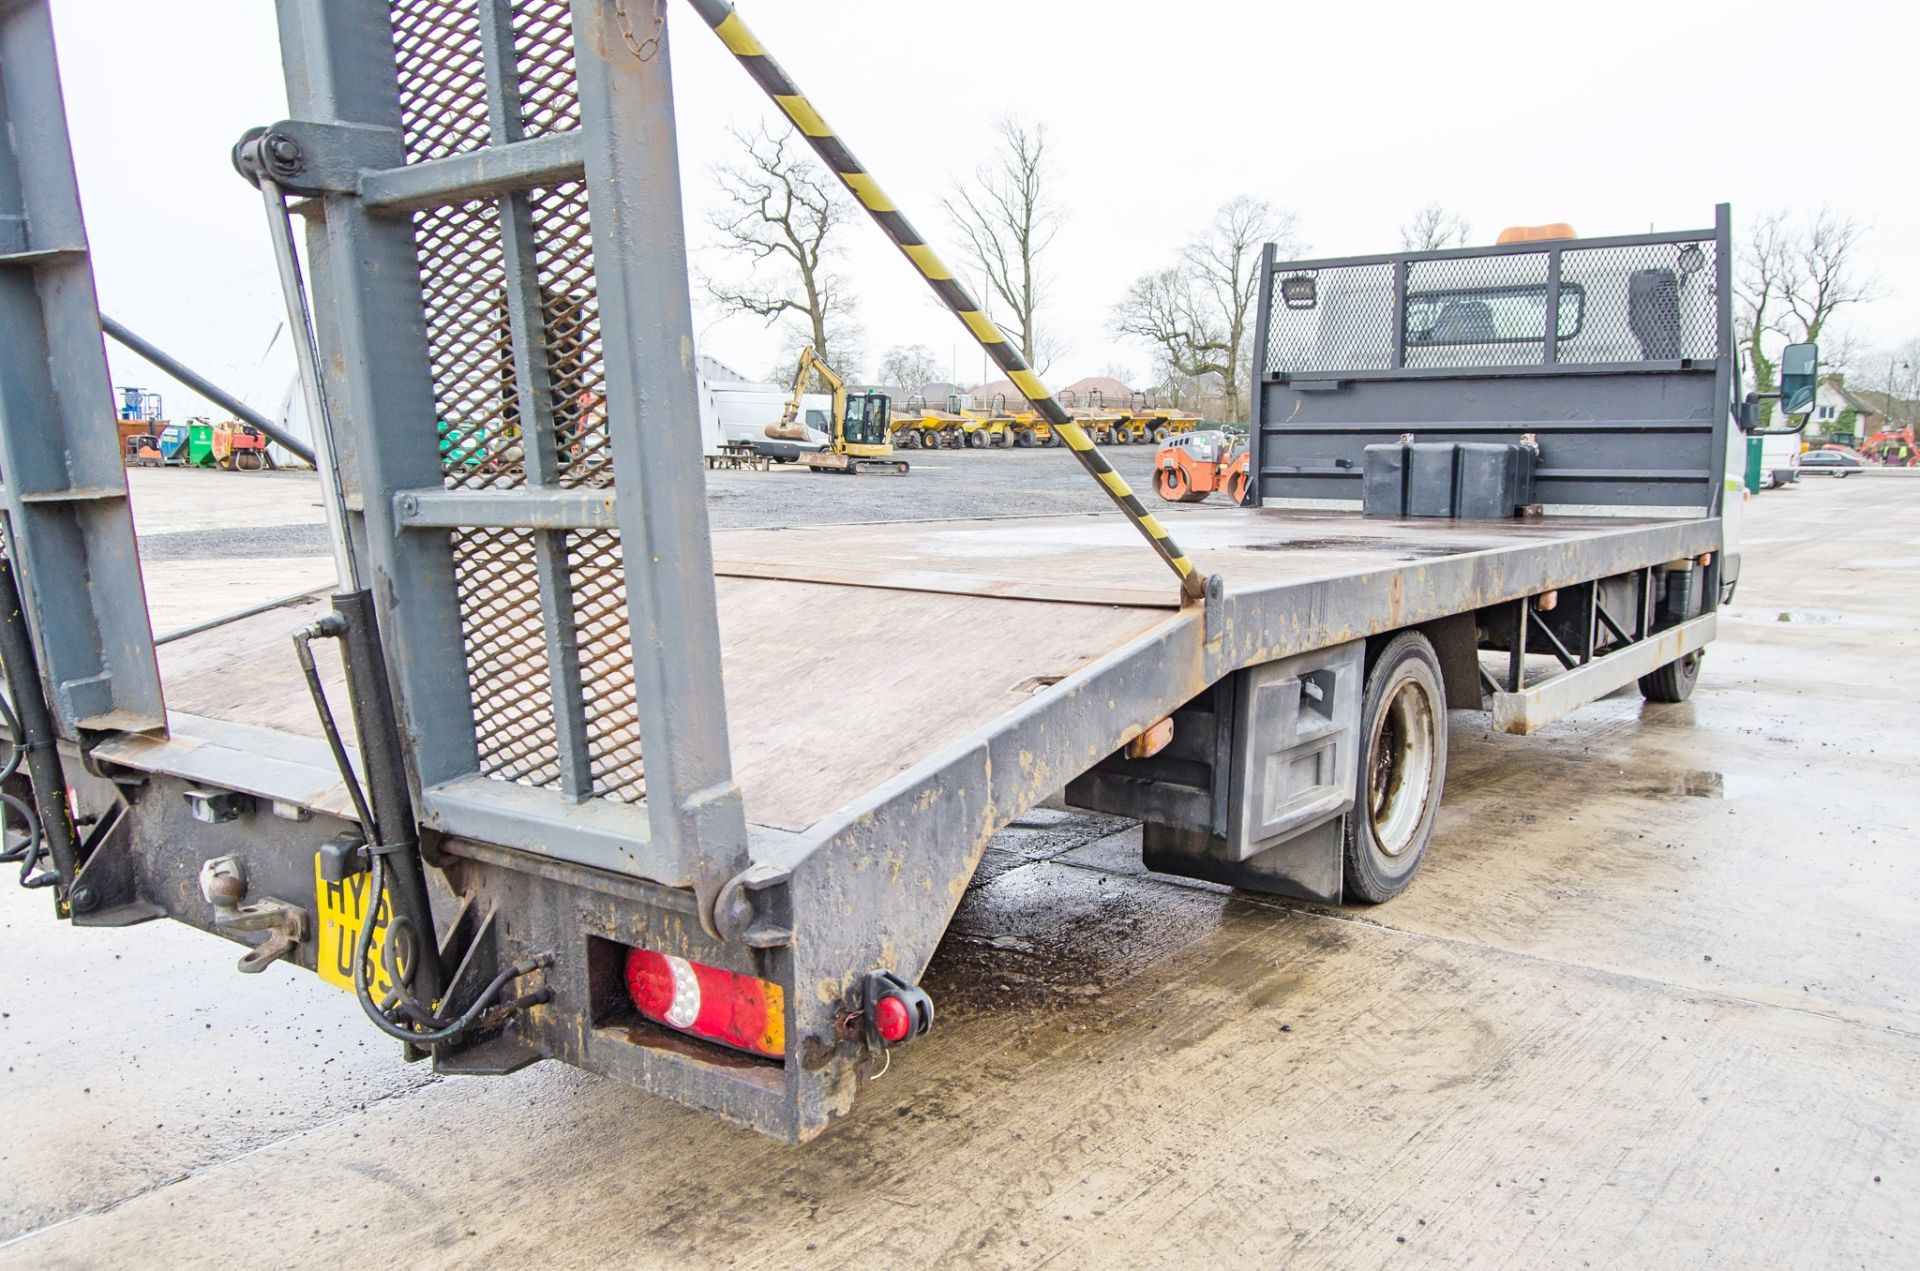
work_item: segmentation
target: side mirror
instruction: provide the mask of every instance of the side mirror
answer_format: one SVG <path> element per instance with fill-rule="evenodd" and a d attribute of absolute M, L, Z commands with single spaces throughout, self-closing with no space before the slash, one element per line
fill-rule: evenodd
<path fill-rule="evenodd" d="M 1783 413 L 1789 415 L 1807 414 L 1813 407 L 1818 385 L 1818 349 L 1815 343 L 1798 343 L 1787 346 L 1782 353 L 1780 363 L 1780 400 Z"/>

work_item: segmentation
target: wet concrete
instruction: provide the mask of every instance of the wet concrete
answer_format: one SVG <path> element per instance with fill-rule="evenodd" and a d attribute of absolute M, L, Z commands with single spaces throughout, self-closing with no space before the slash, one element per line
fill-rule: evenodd
<path fill-rule="evenodd" d="M 39 895 L 0 891 L 0 1050 L 11 1107 L 0 1143 L 0 1265 L 327 1262 L 788 1267 L 941 1264 L 1005 1267 L 1199 1264 L 1814 1265 L 1911 1263 L 1920 1233 L 1920 969 L 1920 814 L 1914 810 L 1912 679 L 1920 601 L 1907 565 L 1920 541 L 1920 484 L 1829 481 L 1751 503 L 1746 576 L 1690 703 L 1659 707 L 1622 693 L 1528 739 L 1489 734 L 1482 715 L 1455 714 L 1446 808 L 1422 879 L 1390 906 L 1327 909 L 1270 902 L 1144 872 L 1126 822 L 1039 810 L 997 840 L 926 979 L 942 1013 L 935 1037 L 900 1056 L 846 1123 L 796 1150 L 554 1065 L 488 1081 L 434 1080 L 368 1033 L 349 998 L 283 968 L 242 978 L 227 946 L 167 925 L 104 933 L 58 927 Z"/>

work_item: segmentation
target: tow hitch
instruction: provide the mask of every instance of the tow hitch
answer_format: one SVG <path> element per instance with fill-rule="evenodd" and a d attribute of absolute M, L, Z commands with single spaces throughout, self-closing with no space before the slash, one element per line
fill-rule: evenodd
<path fill-rule="evenodd" d="M 269 937 L 240 957 L 236 968 L 243 973 L 259 973 L 273 962 L 290 954 L 306 932 L 306 912 L 298 906 L 270 897 L 243 905 L 248 889 L 244 868 L 234 856 L 223 856 L 203 863 L 198 880 L 203 898 L 214 908 L 214 926 L 221 931 L 236 932 L 266 931 Z"/>

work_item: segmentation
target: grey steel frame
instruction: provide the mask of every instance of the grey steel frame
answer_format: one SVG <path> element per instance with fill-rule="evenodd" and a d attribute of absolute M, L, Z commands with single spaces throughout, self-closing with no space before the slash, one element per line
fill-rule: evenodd
<path fill-rule="evenodd" d="M 433 828 L 698 890 L 707 909 L 723 884 L 748 865 L 746 820 L 731 772 L 699 443 L 687 277 L 668 56 L 626 56 L 614 0 L 575 0 L 572 6 L 582 124 L 578 131 L 528 139 L 519 134 L 509 0 L 477 0 L 493 135 L 485 151 L 406 165 L 388 12 L 385 0 L 278 0 L 293 120 L 275 129 L 303 147 L 307 174 L 280 182 L 319 201 L 308 241 L 318 336 L 335 370 L 328 383 L 357 548 L 371 567 L 424 821 Z M 606 410 L 618 500 L 603 505 L 620 532 L 647 794 L 644 809 L 592 799 L 562 528 L 583 492 L 559 489 L 554 405 L 548 392 L 527 190 L 583 175 L 588 188 L 603 344 L 624 354 L 606 359 Z M 507 302 L 527 485 L 466 500 L 443 490 L 410 211 L 481 197 L 497 200 L 509 286 Z M 562 778 L 558 791 L 513 785 L 481 776 L 463 657 L 450 527 L 509 526 L 533 530 Z"/>
<path fill-rule="evenodd" d="M 4 511 L 7 549 L 17 568 L 58 734 L 71 742 L 85 731 L 163 729 L 164 714 L 146 607 L 128 599 L 144 595 L 117 435 L 103 423 L 112 416 L 111 394 L 90 259 L 72 162 L 50 18 L 45 0 L 0 2 L 0 351 L 0 511 Z"/>
<path fill-rule="evenodd" d="M 1732 310 L 1730 208 L 1720 204 L 1710 229 L 1280 262 L 1270 243 L 1262 254 L 1254 356 L 1252 462 L 1255 501 L 1275 496 L 1274 486 L 1299 495 L 1301 482 L 1281 480 L 1295 474 L 1327 479 L 1336 487 L 1350 477 L 1354 490 L 1340 497 L 1358 500 L 1359 446 L 1409 431 L 1422 440 L 1539 432 L 1545 448 L 1550 429 L 1569 437 L 1543 454 L 1543 482 L 1573 482 L 1599 504 L 1631 501 L 1618 494 L 1628 488 L 1640 497 L 1653 482 L 1677 489 L 1706 515 L 1718 515 L 1725 492 L 1722 469 L 1736 388 Z M 1557 340 L 1544 338 L 1539 362 L 1522 365 L 1407 367 L 1406 302 L 1410 267 L 1422 263 L 1538 256 L 1546 257 L 1546 314 L 1557 314 L 1565 253 L 1695 243 L 1715 244 L 1713 358 L 1562 363 Z M 1277 279 L 1290 274 L 1380 265 L 1392 269 L 1392 329 L 1388 368 L 1287 370 L 1270 367 L 1269 332 Z M 1668 407 L 1658 418 L 1615 413 L 1622 376 L 1647 385 L 1649 376 L 1673 376 L 1694 413 Z M 1426 381 L 1478 379 L 1488 390 L 1478 398 L 1466 394 L 1462 417 L 1410 416 L 1403 409 Z M 1578 466 L 1590 446 L 1581 435 L 1641 433 L 1649 439 L 1629 464 L 1585 471 Z M 1313 432 L 1349 435 L 1354 441 L 1339 467 L 1305 467 L 1290 457 L 1300 437 Z M 1321 419 L 1299 420 L 1304 402 L 1331 402 L 1325 394 L 1345 394 L 1352 404 Z M 1700 446 L 1687 440 L 1705 434 Z"/>
<path fill-rule="evenodd" d="M 290 97 L 301 120 L 279 127 L 308 162 L 283 185 L 312 197 L 308 250 L 353 537 L 379 604 L 414 778 L 448 888 L 448 927 L 481 925 L 505 951 L 552 950 L 552 1005 L 519 1016 L 507 1032 L 434 1057 L 443 1070 L 486 1073 L 557 1057 L 793 1141 L 810 1137 L 847 1109 L 876 1059 L 854 1029 L 862 975 L 883 968 L 919 980 L 994 833 L 1140 731 L 1242 668 L 1716 550 L 1720 525 L 1710 518 L 1635 523 L 1546 541 L 1523 535 L 1496 549 L 1284 585 L 1215 589 L 1205 606 L 1191 606 L 801 834 L 748 833 L 728 766 L 712 576 L 688 366 L 677 353 L 689 327 L 666 51 L 647 63 L 625 55 L 612 0 L 573 0 L 584 124 L 578 135 L 519 140 L 503 127 L 487 154 L 401 166 L 386 0 L 280 0 Z M 508 257 L 525 261 L 523 190 L 583 173 L 589 185 L 606 347 L 609 407 L 618 493 L 557 488 L 553 412 L 530 338 L 515 369 L 521 421 L 530 436 L 527 488 L 467 493 L 443 489 L 410 209 L 484 195 L 500 201 Z M 479 777 L 449 531 L 466 526 L 620 529 L 626 548 L 630 632 L 650 779 L 646 812 L 582 795 L 577 766 L 565 791 L 532 789 Z M 127 732 L 98 741 L 88 770 L 69 766 L 81 806 L 102 816 L 79 877 L 100 899 L 75 922 L 106 926 L 164 916 L 216 930 L 193 881 L 201 860 L 243 854 L 257 890 L 302 907 L 314 903 L 313 853 L 346 826 L 338 806 L 283 820 L 264 805 L 317 797 L 302 739 L 202 721 L 225 735 L 224 746 L 173 743 Z M 749 1062 L 633 1026 L 609 958 L 632 944 L 775 980 L 788 989 L 786 1063 Z M 566 651 L 564 554 L 543 548 L 539 579 L 549 653 Z M 256 795 L 253 810 L 211 825 L 192 817 L 187 794 L 213 787 Z M 98 326 L 65 351 L 108 406 Z M 48 43 L 0 46 L 9 112 L 19 119 L 16 66 L 52 55 Z M 508 0 L 479 0 L 492 67 L 499 67 Z M 539 330 L 525 273 L 507 303 L 516 336 Z M 140 612 L 138 574 L 92 592 L 119 613 Z M 10 465 L 23 436 L 10 382 L 0 433 Z M 18 5 L 0 10 L 0 41 L 15 40 Z M 640 452 L 642 415 L 648 429 L 680 440 Z M 246 752 L 271 736 L 278 763 L 258 763 Z M 293 959 L 311 967 L 315 949 L 303 941 Z M 104 505 L 124 519 L 124 489 Z"/>

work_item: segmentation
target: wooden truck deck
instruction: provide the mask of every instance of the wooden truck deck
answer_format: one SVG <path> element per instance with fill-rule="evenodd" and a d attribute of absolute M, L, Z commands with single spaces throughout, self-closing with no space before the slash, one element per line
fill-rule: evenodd
<path fill-rule="evenodd" d="M 751 823 L 799 833 L 922 762 L 1047 694 L 1051 687 L 1165 625 L 1202 620 L 1199 608 L 1182 609 L 1166 571 L 1123 521 L 1100 515 L 721 531 L 714 542 L 733 764 Z M 1180 535 L 1203 571 L 1223 576 L 1227 604 L 1257 607 L 1259 643 L 1308 649 L 1369 633 L 1363 596 L 1394 626 L 1416 620 L 1420 579 L 1439 568 L 1471 571 L 1484 604 L 1538 591 L 1591 569 L 1571 548 L 1613 543 L 1642 565 L 1659 558 L 1634 545 L 1708 523 L 1696 520 L 1555 517 L 1506 523 L 1368 519 L 1347 513 L 1263 509 L 1195 513 L 1179 519 Z M 319 597 L 236 620 L 163 645 L 158 651 L 172 737 L 117 739 L 102 756 L 138 767 L 215 780 L 343 816 L 350 813 L 289 642 L 289 634 L 327 609 Z M 320 651 L 330 691 L 344 699 L 341 670 L 331 649 Z M 1321 598 L 1329 581 L 1340 582 L 1342 604 L 1331 608 Z"/>

